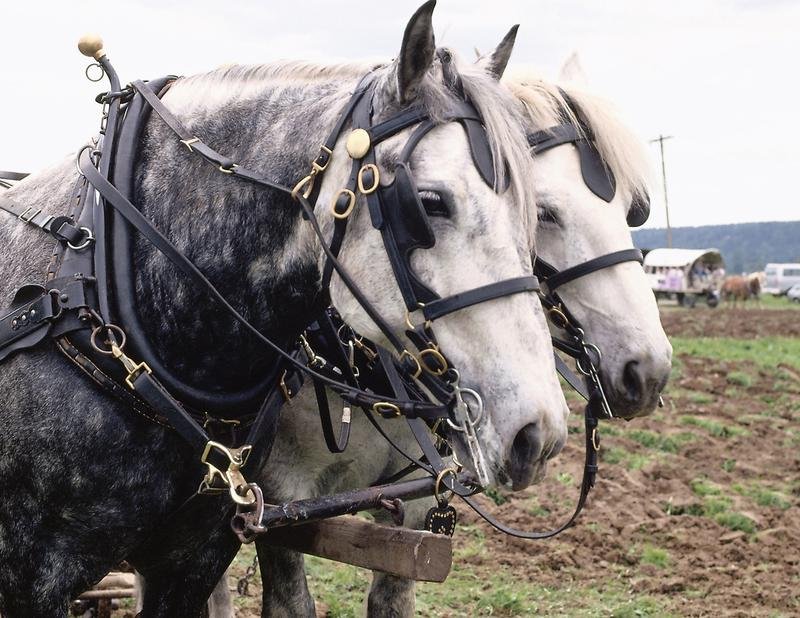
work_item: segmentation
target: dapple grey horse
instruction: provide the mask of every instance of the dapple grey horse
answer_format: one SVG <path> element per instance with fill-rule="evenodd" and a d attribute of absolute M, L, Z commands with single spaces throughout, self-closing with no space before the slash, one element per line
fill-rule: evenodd
<path fill-rule="evenodd" d="M 0 373 L 4 430 L 0 435 L 0 482 L 6 489 L 0 507 L 0 612 L 6 617 L 63 615 L 69 601 L 126 556 L 148 579 L 147 615 L 196 615 L 239 545 L 227 530 L 215 524 L 228 518 L 229 505 L 221 499 L 202 497 L 176 526 L 180 530 L 166 542 L 159 533 L 197 487 L 200 469 L 176 434 L 141 417 L 93 384 L 53 346 L 44 344 L 6 360 Z M 151 118 L 141 141 L 134 202 L 264 334 L 281 339 L 299 332 L 327 298 L 320 286 L 321 248 L 295 204 L 286 196 L 240 183 L 194 157 L 157 118 Z M 500 177 L 507 169 L 510 189 L 498 192 L 485 183 L 475 168 L 462 128 L 443 122 L 420 143 L 412 163 L 419 188 L 443 196 L 454 216 L 434 223 L 437 245 L 414 255 L 414 268 L 430 287 L 445 295 L 502 279 L 531 273 L 530 253 L 535 226 L 531 188 L 523 181 L 533 168 L 520 128 L 517 102 L 493 79 L 478 71 L 463 76 L 465 89 L 484 121 Z M 494 484 L 516 474 L 526 476 L 565 441 L 565 402 L 556 379 L 543 311 L 535 294 L 516 294 L 447 316 L 436 326 L 439 344 L 461 373 L 462 383 L 481 393 L 488 409 L 481 437 Z M 257 67 L 229 67 L 175 82 L 163 101 L 190 130 L 235 160 L 289 187 L 301 176 L 359 79 L 353 68 L 284 63 Z M 134 267 L 138 292 L 137 309 L 159 356 L 188 383 L 224 391 L 243 387 L 269 361 L 261 347 L 188 283 L 145 241 L 136 241 Z M 378 85 L 373 103 L 377 120 L 409 105 L 420 105 L 440 121 L 456 96 L 445 87 L 434 55 L 429 2 L 410 20 L 396 61 L 375 71 Z M 359 204 L 352 216 L 340 259 L 381 314 L 400 333 L 406 314 L 379 236 Z M 13 219 L 2 218 L 2 282 L 7 298 L 20 283 L 43 280 L 53 248 L 44 236 Z M 58 215 L 70 209 L 78 180 L 72 156 L 51 169 L 35 174 L 6 193 L 10 198 Z M 345 320 L 366 337 L 383 344 L 383 336 L 335 275 L 329 296 Z M 344 183 L 349 165 L 339 144 L 324 180 L 319 202 L 325 205 Z M 408 130 L 379 146 L 379 164 L 391 177 L 391 164 L 408 137 Z M 170 576 L 184 572 L 186 554 L 200 574 L 180 582 L 191 594 L 170 596 Z M 321 207 L 318 218 L 329 233 L 333 227 L 330 211 Z"/>

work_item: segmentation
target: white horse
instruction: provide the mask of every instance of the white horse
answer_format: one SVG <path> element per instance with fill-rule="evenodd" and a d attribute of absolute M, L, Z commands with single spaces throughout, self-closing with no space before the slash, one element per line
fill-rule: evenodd
<path fill-rule="evenodd" d="M 578 150 L 568 143 L 535 156 L 530 185 L 536 195 L 540 234 L 537 238 L 536 254 L 561 270 L 608 253 L 634 247 L 626 219 L 635 195 L 647 195 L 650 167 L 643 144 L 620 120 L 610 104 L 570 82 L 554 83 L 526 70 L 504 81 L 525 108 L 524 132 L 531 133 L 561 124 L 566 119 L 584 126 L 616 180 L 616 193 L 610 203 L 599 198 L 583 183 Z M 672 349 L 660 323 L 657 306 L 640 265 L 628 261 L 565 284 L 558 292 L 586 332 L 586 339 L 602 350 L 601 377 L 614 413 L 627 418 L 652 413 L 670 372 Z M 316 421 L 316 402 L 307 388 L 280 422 L 281 442 L 277 444 L 262 481 L 281 500 L 318 495 L 378 482 L 406 464 L 361 418 L 354 418 L 350 448 L 344 455 L 329 454 L 320 436 L 307 428 Z M 258 543 L 263 583 L 263 616 L 313 616 L 314 607 L 306 585 L 301 554 Z M 369 616 L 414 616 L 414 582 L 376 572 L 365 604 Z M 484 63 L 491 73 L 502 75 L 514 38 L 504 41 Z M 211 605 L 213 618 L 233 616 L 225 579 L 221 581 Z M 406 525 L 420 527 L 429 502 L 421 501 L 406 504 Z M 395 426 L 386 425 L 391 437 L 410 450 L 414 441 Z M 574 62 L 570 62 L 571 77 L 575 76 Z M 386 513 L 378 513 L 378 519 L 388 520 Z M 535 475 L 540 478 L 544 468 L 540 466 Z"/>

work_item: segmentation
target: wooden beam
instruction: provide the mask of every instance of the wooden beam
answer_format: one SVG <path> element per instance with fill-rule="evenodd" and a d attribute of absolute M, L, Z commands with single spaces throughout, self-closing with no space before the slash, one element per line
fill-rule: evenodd
<path fill-rule="evenodd" d="M 419 581 L 444 582 L 448 575 L 452 564 L 452 541 L 450 537 L 428 532 L 378 524 L 352 516 L 341 516 L 325 520 L 270 529 L 263 537 L 268 543 L 324 558 Z"/>

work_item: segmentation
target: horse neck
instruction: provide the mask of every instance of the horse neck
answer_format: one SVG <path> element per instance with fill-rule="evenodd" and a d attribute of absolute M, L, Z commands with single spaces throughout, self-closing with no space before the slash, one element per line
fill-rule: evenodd
<path fill-rule="evenodd" d="M 327 293 L 319 288 L 318 247 L 293 200 L 285 193 L 265 189 L 225 175 L 187 150 L 159 119 L 151 119 L 146 129 L 137 177 L 137 202 L 142 210 L 198 267 L 217 288 L 255 326 L 279 344 L 289 344 L 327 301 Z M 198 137 L 228 157 L 276 182 L 290 187 L 308 171 L 309 163 L 347 98 L 349 84 L 307 83 L 291 86 L 265 85 L 263 91 L 248 100 L 214 100 L 214 107 L 205 109 L 186 103 L 203 97 L 203 92 L 178 82 L 164 100 Z M 147 243 L 137 239 L 134 267 L 138 294 L 138 312 L 158 355 L 182 378 L 198 386 L 233 389 L 249 385 L 275 358 L 201 290 L 197 290 Z"/>

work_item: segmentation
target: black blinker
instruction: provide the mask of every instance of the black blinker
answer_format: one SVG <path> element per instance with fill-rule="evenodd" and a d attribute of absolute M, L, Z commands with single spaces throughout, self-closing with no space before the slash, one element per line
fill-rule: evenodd
<path fill-rule="evenodd" d="M 582 176 L 587 187 L 596 195 L 605 201 L 610 203 L 613 199 L 616 191 L 616 182 L 613 174 L 601 157 L 594 144 L 586 140 L 579 140 L 574 143 L 579 151 Z"/>
<path fill-rule="evenodd" d="M 650 212 L 650 201 L 649 196 L 645 193 L 644 195 L 637 193 L 634 196 L 627 215 L 627 222 L 630 227 L 638 227 L 642 225 L 648 220 Z"/>

